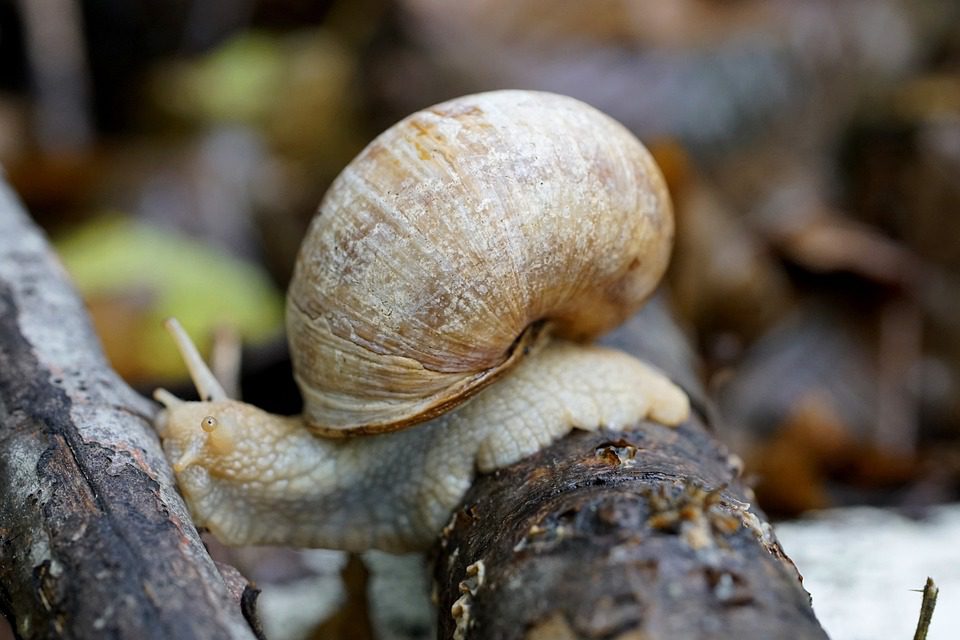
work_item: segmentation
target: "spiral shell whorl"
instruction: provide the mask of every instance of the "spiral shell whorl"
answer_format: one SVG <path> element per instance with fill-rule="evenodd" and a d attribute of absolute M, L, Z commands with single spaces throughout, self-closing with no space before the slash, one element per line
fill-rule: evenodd
<path fill-rule="evenodd" d="M 668 261 L 673 232 L 671 208 L 664 181 L 648 152 L 626 129 L 598 111 L 574 99 L 540 92 L 501 91 L 458 98 L 414 114 L 382 133 L 339 176 L 328 191 L 304 241 L 288 296 L 288 331 L 297 379 L 304 394 L 306 421 L 327 434 L 388 431 L 425 420 L 459 404 L 515 364 L 534 335 L 527 328 L 541 320 L 550 321 L 554 334 L 586 341 L 620 323 L 643 303 L 659 281 Z"/>

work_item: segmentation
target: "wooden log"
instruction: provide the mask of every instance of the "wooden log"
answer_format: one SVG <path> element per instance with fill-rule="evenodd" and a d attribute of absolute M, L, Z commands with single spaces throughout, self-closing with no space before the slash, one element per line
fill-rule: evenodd
<path fill-rule="evenodd" d="M 439 542 L 435 570 L 439 598 L 440 638 L 559 640 L 570 638 L 640 639 L 675 638 L 825 638 L 794 565 L 784 553 L 765 517 L 751 502 L 752 494 L 739 480 L 740 464 L 709 432 L 705 418 L 706 403 L 691 374 L 688 348 L 661 308 L 655 305 L 638 319 L 638 329 L 628 330 L 612 341 L 655 363 L 688 388 L 695 408 L 692 418 L 676 430 L 646 422 L 630 433 L 576 432 L 544 451 L 509 468 L 478 478 Z"/>
<path fill-rule="evenodd" d="M 179 495 L 151 425 L 157 407 L 131 390 L 110 368 L 103 356 L 83 306 L 53 252 L 7 186 L 0 181 L 0 608 L 20 638 L 255 638 L 253 630 L 242 615 L 235 575 L 230 575 L 231 589 L 204 547 Z"/>

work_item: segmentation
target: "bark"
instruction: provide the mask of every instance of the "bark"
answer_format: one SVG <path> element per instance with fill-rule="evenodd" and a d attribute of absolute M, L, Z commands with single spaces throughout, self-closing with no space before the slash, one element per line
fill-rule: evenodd
<path fill-rule="evenodd" d="M 255 638 L 240 609 L 252 607 L 253 592 L 230 574 L 230 588 L 205 549 L 173 484 L 173 479 L 151 426 L 156 407 L 133 391 L 109 368 L 95 339 L 86 312 L 49 246 L 6 186 L 0 180 L 0 607 L 20 638 Z"/>
<path fill-rule="evenodd" d="M 704 395 L 693 380 L 689 350 L 661 309 L 655 306 L 640 317 L 641 331 L 626 330 L 615 342 L 660 366 L 689 390 L 695 409 L 691 418 L 677 429 L 644 423 L 630 433 L 575 433 L 537 455 L 477 480 L 439 542 L 435 570 L 440 604 L 439 637 L 544 640 L 574 638 L 634 639 L 677 638 L 825 638 L 794 565 L 783 552 L 762 512 L 750 504 L 752 493 L 738 479 L 740 464 L 708 431 Z"/>

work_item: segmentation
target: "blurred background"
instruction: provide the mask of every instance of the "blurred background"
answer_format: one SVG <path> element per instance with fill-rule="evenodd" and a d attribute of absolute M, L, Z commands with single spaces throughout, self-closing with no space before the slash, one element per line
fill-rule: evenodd
<path fill-rule="evenodd" d="M 667 176 L 676 207 L 678 241 L 663 296 L 701 357 L 703 383 L 718 408 L 717 434 L 741 455 L 761 507 L 784 521 L 780 530 L 828 631 L 836 638 L 909 637 L 920 606 L 915 589 L 935 567 L 960 589 L 960 559 L 952 530 L 960 484 L 960 2 L 953 0 L 353 0 L 0 0 L 0 166 L 36 220 L 46 228 L 87 302 L 110 359 L 121 374 L 146 393 L 159 383 L 185 392 L 184 374 L 159 322 L 174 314 L 204 346 L 243 344 L 243 398 L 279 413 L 299 410 L 282 339 L 283 293 L 301 236 L 330 180 L 375 134 L 414 110 L 461 94 L 497 88 L 545 89 L 578 97 L 619 119 L 649 145 Z M 428 589 L 418 558 L 272 550 L 214 550 L 259 583 L 269 637 L 432 637 Z M 960 634 L 960 597 L 943 592 L 931 638 Z"/>

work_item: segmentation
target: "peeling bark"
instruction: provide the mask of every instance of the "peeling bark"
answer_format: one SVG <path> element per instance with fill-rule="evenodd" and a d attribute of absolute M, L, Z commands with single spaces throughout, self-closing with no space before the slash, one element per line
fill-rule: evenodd
<path fill-rule="evenodd" d="M 687 387 L 698 411 L 677 430 L 646 422 L 630 433 L 574 433 L 541 453 L 495 473 L 478 478 L 439 541 L 435 569 L 440 605 L 439 635 L 443 638 L 609 639 L 700 638 L 825 638 L 795 567 L 782 550 L 762 512 L 750 505 L 752 494 L 738 479 L 741 463 L 710 435 L 705 422 L 703 394 L 693 382 L 685 343 L 659 307 L 642 314 L 644 341 L 622 336 L 613 340 L 649 359 Z"/>
<path fill-rule="evenodd" d="M 204 547 L 173 484 L 173 479 L 151 426 L 155 406 L 131 390 L 106 364 L 83 306 L 42 234 L 30 221 L 7 186 L 0 181 L 0 608 L 20 638 L 255 638 L 239 604 Z M 232 591 L 237 592 L 236 576 L 230 576 Z"/>

